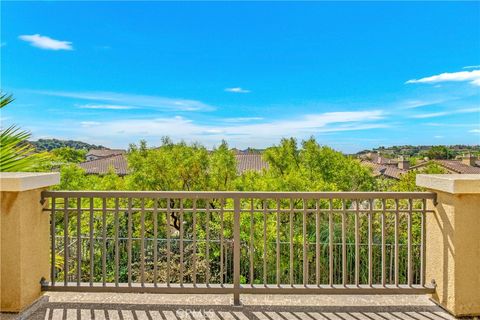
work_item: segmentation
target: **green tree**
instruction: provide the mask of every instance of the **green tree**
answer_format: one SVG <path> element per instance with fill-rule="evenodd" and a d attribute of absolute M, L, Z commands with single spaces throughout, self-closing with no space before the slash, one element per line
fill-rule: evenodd
<path fill-rule="evenodd" d="M 426 156 L 430 159 L 448 159 L 452 158 L 452 154 L 449 149 L 445 146 L 440 145 L 438 146 L 433 146 L 426 152 Z"/>
<path fill-rule="evenodd" d="M 51 150 L 51 153 L 55 156 L 61 161 L 69 163 L 79 163 L 85 161 L 85 158 L 87 151 L 82 149 L 76 149 L 69 147 L 62 147 L 55 149 Z"/>

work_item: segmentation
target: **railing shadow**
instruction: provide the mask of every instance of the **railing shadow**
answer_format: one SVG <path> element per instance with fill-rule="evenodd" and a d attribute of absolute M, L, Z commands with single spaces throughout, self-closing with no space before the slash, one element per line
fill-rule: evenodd
<path fill-rule="evenodd" d="M 244 320 L 248 319 L 257 320 L 380 320 L 390 319 L 421 320 L 445 320 L 456 319 L 436 306 L 419 305 L 397 306 L 290 306 L 268 305 L 247 305 L 240 307 L 236 307 L 228 305 L 188 305 L 130 304 L 108 303 L 77 303 L 47 302 L 27 319 L 36 320 L 78 320 L 82 319 L 105 320 L 187 320 Z"/>

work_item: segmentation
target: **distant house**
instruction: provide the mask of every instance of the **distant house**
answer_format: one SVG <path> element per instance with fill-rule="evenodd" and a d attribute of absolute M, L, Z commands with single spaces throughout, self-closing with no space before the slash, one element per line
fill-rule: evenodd
<path fill-rule="evenodd" d="M 91 155 L 97 159 L 95 159 L 78 164 L 80 167 L 84 169 L 87 174 L 95 174 L 102 175 L 107 174 L 109 169 L 113 168 L 115 172 L 120 176 L 124 176 L 128 174 L 128 164 L 124 149 L 122 153 L 113 154 L 106 156 L 99 156 L 98 153 Z M 247 171 L 261 171 L 264 169 L 268 169 L 268 163 L 263 160 L 261 153 L 236 153 L 235 155 L 237 167 L 237 173 L 241 174 Z M 106 154 L 104 152 L 100 155 Z M 112 149 L 107 151 L 113 151 Z"/>
<path fill-rule="evenodd" d="M 402 174 L 412 170 L 420 170 L 420 171 L 430 164 L 434 164 L 438 165 L 444 169 L 449 173 L 462 174 L 480 174 L 480 162 L 474 157 L 470 155 L 467 155 L 457 160 L 426 160 L 414 166 L 410 166 L 409 161 L 401 157 L 398 159 L 392 159 L 383 157 L 376 153 L 369 153 L 361 156 L 361 161 L 362 165 L 372 168 L 373 173 L 375 176 L 389 178 L 399 180 Z"/>
<path fill-rule="evenodd" d="M 448 173 L 459 174 L 480 174 L 480 161 L 475 157 L 469 154 L 460 159 L 454 160 L 427 160 L 423 162 L 412 167 L 412 169 L 420 169 L 426 167 L 428 164 L 433 163 L 438 165 L 445 169 Z"/>
<path fill-rule="evenodd" d="M 84 162 L 79 164 L 80 167 L 84 169 L 87 174 L 95 174 L 102 175 L 107 174 L 110 168 L 113 168 L 116 174 L 120 176 L 124 176 L 128 174 L 128 163 L 125 154 L 113 154 L 113 155 L 101 157 L 96 159 Z"/>
<path fill-rule="evenodd" d="M 126 154 L 126 150 L 120 149 L 90 149 L 86 155 L 86 161 L 90 161 L 99 159 L 112 156 L 115 155 L 121 155 Z"/>

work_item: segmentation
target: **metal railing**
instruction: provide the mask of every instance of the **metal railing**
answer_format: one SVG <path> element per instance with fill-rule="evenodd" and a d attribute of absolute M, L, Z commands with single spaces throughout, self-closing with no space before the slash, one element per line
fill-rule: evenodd
<path fill-rule="evenodd" d="M 425 215 L 430 212 L 426 207 L 426 199 L 435 199 L 435 194 L 427 192 L 400 193 L 358 192 L 143 192 L 109 191 L 46 191 L 42 193 L 43 201 L 49 201 L 44 210 L 51 213 L 51 280 L 42 284 L 44 290 L 185 293 L 232 293 L 237 305 L 241 293 L 315 294 L 319 293 L 362 294 L 383 293 L 387 294 L 432 292 L 433 288 L 425 283 Z"/>

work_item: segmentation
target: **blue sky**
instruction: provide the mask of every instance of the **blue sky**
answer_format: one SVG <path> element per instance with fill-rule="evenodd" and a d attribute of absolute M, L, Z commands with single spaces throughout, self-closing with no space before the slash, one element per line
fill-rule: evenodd
<path fill-rule="evenodd" d="M 140 2 L 3 2 L 1 6 L 1 89 L 15 95 L 16 101 L 1 112 L 2 127 L 15 123 L 32 132 L 35 138 L 75 139 L 115 147 L 125 147 L 144 138 L 153 146 L 166 134 L 175 140 L 198 141 L 211 148 L 225 138 L 232 147 L 265 147 L 276 143 L 283 137 L 293 136 L 302 139 L 313 135 L 322 143 L 346 152 L 353 152 L 381 145 L 420 144 L 480 144 L 480 2 L 403 3 L 383 2 L 307 2 L 303 3 L 271 2 L 190 3 Z"/>

